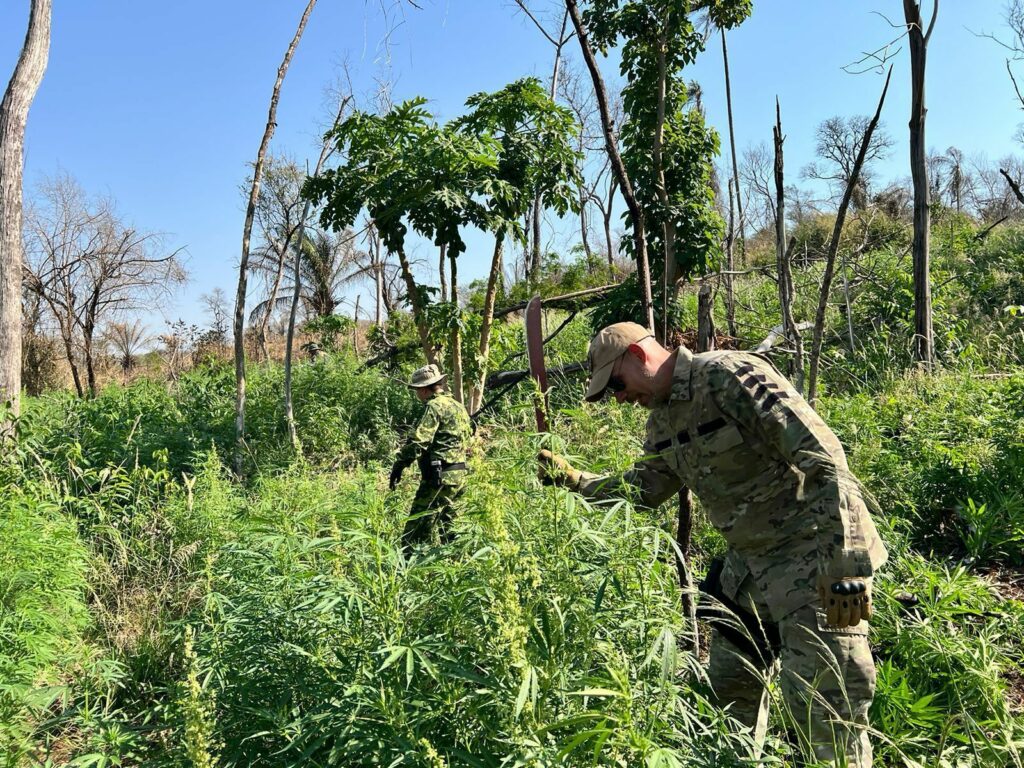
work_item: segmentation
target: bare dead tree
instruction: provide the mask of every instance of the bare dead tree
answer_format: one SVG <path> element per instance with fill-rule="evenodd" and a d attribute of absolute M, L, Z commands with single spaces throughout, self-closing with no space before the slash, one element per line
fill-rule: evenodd
<path fill-rule="evenodd" d="M 776 218 L 776 199 L 773 180 L 773 154 L 763 142 L 745 149 L 739 177 L 746 192 L 746 210 L 748 219 L 756 230 L 762 230 L 774 225 Z"/>
<path fill-rule="evenodd" d="M 576 0 L 566 0 L 566 5 L 593 83 L 601 117 L 607 151 L 621 192 L 631 215 L 641 297 L 641 306 L 649 331 L 655 332 L 650 273 L 646 245 L 646 229 L 644 213 L 637 200 L 619 150 L 609 105 L 607 90 L 583 24 Z"/>
<path fill-rule="evenodd" d="M 177 251 L 165 254 L 162 235 L 139 231 L 123 222 L 109 199 L 89 200 L 79 185 L 68 175 L 42 183 L 35 206 L 30 211 L 26 241 L 28 251 L 24 276 L 25 289 L 40 298 L 57 324 L 78 396 L 96 393 L 95 344 L 101 324 L 144 309 L 169 295 L 187 279 Z M 85 367 L 84 382 L 78 362 L 80 356 Z"/>
<path fill-rule="evenodd" d="M 815 318 L 809 368 L 809 379 L 807 397 L 809 403 L 813 406 L 816 400 L 818 375 L 826 312 L 830 293 L 835 264 L 845 219 L 857 180 L 861 165 L 870 145 L 873 133 L 879 121 L 891 77 L 892 71 L 890 66 L 874 117 L 868 125 L 860 144 L 857 159 L 854 165 L 850 179 L 838 208 L 826 258 L 826 264 L 820 288 L 818 305 Z"/>
<path fill-rule="evenodd" d="M 581 238 L 588 258 L 592 251 L 588 237 L 590 229 L 587 211 L 592 205 L 601 215 L 605 247 L 605 253 L 610 275 L 615 276 L 617 251 L 612 231 L 612 222 L 614 199 L 617 188 L 617 179 L 611 168 L 611 161 L 606 149 L 604 135 L 592 85 L 584 83 L 581 74 L 570 67 L 565 67 L 559 86 L 561 98 L 573 113 L 581 127 L 578 137 L 577 149 L 584 155 L 584 171 L 579 178 L 579 193 Z M 614 134 L 618 135 L 624 119 L 624 112 L 620 95 L 612 90 L 609 94 L 609 105 Z"/>
<path fill-rule="evenodd" d="M 731 84 L 728 53 L 726 38 L 726 32 L 724 27 L 720 29 L 722 44 L 729 136 L 733 175 L 736 180 L 737 188 L 737 193 L 735 201 L 738 216 L 734 231 L 738 236 L 740 247 L 740 260 L 741 264 L 745 263 L 745 222 L 743 213 L 742 200 L 738 193 L 739 171 L 735 139 L 731 92 Z M 735 329 L 731 327 L 730 334 L 735 335 Z M 730 270 L 734 268 L 730 265 Z"/>
<path fill-rule="evenodd" d="M 218 339 L 220 343 L 224 343 L 227 337 L 227 333 L 230 327 L 229 320 L 229 308 L 227 294 L 219 287 L 215 287 L 210 293 L 201 295 L 200 301 L 209 317 L 211 322 L 208 330 Z"/>
<path fill-rule="evenodd" d="M 926 112 L 925 85 L 927 50 L 937 17 L 938 0 L 934 0 L 930 23 L 925 31 L 918 0 L 903 0 L 904 12 L 911 57 L 912 95 L 910 123 L 910 160 L 914 191 L 913 278 L 915 300 L 914 305 L 914 358 L 928 367 L 932 366 L 934 354 L 930 277 L 930 190 L 927 173 L 925 128 Z"/>
<path fill-rule="evenodd" d="M 298 241 L 296 237 L 300 224 L 300 213 L 305 207 L 299 191 L 306 175 L 293 160 L 269 155 L 266 160 L 255 212 L 255 223 L 262 241 L 252 254 L 252 269 L 264 277 L 268 289 L 267 298 L 260 302 L 250 313 L 249 323 L 257 323 L 256 339 L 263 358 L 268 360 L 267 331 L 276 307 L 288 257 Z"/>
<path fill-rule="evenodd" d="M 862 138 L 870 121 L 868 116 L 839 117 L 835 116 L 825 120 L 818 126 L 816 134 L 816 153 L 820 159 L 809 164 L 803 171 L 804 177 L 824 181 L 829 184 L 835 199 L 839 199 L 849 184 L 858 155 Z M 851 206 L 856 210 L 863 210 L 868 204 L 874 164 L 887 156 L 894 144 L 893 139 L 882 130 L 875 129 L 871 145 L 867 149 L 851 199 Z"/>
<path fill-rule="evenodd" d="M 234 325 L 234 346 L 236 381 L 236 416 L 235 420 L 236 446 L 234 461 L 236 474 L 242 474 L 242 451 L 245 434 L 246 379 L 245 368 L 244 329 L 250 240 L 266 155 L 276 126 L 276 113 L 282 84 L 295 51 L 317 0 L 309 0 L 279 68 L 272 92 L 267 121 L 253 170 L 253 180 L 248 202 L 243 230 L 238 285 L 236 295 Z"/>
<path fill-rule="evenodd" d="M 24 138 L 29 109 L 44 75 L 48 60 L 51 26 L 52 0 L 31 0 L 26 36 L 14 71 L 0 103 L 0 408 L 8 400 L 11 404 L 11 416 L 17 416 L 20 409 L 22 346 L 22 319 L 21 315 L 23 256 L 22 245 Z M 4 411 L 0 411 L 0 437 L 10 434 L 11 422 Z"/>
<path fill-rule="evenodd" d="M 778 291 L 785 338 L 793 344 L 796 352 L 792 360 L 790 373 L 797 391 L 802 392 L 804 383 L 803 346 L 801 335 L 793 315 L 793 304 L 795 295 L 791 264 L 794 241 L 786 242 L 784 165 L 784 154 L 783 147 L 785 138 L 782 132 L 780 103 L 776 98 L 776 123 L 773 129 L 773 135 L 775 152 L 774 171 L 776 194 L 776 251 L 778 278 Z"/>
<path fill-rule="evenodd" d="M 557 34 L 550 33 L 524 0 L 515 0 L 516 4 L 533 23 L 541 33 L 555 48 L 549 92 L 550 98 L 554 100 L 558 91 L 559 79 L 564 46 L 571 40 L 575 33 L 566 34 L 569 12 L 567 8 L 561 13 L 561 20 Z M 534 280 L 539 276 L 541 265 L 541 216 L 542 208 L 540 192 L 534 196 L 531 219 L 531 256 L 526 276 L 527 280 Z"/>

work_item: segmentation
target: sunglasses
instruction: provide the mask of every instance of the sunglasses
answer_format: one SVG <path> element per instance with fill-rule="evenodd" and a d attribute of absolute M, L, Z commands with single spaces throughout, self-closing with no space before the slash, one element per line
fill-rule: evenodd
<path fill-rule="evenodd" d="M 620 376 L 611 376 L 605 388 L 605 393 L 613 395 L 622 391 L 626 388 L 626 385 Z"/>

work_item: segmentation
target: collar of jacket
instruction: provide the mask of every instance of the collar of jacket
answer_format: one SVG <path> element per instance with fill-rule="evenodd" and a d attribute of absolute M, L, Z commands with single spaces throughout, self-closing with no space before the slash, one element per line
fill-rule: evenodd
<path fill-rule="evenodd" d="M 681 345 L 676 352 L 676 357 L 670 401 L 675 401 L 679 400 L 688 401 L 692 399 L 691 386 L 691 377 L 693 357 L 692 353 Z"/>

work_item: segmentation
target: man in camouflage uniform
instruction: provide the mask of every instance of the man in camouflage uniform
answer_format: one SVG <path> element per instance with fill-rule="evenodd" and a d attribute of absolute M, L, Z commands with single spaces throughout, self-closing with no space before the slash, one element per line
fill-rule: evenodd
<path fill-rule="evenodd" d="M 589 345 L 591 378 L 585 399 L 593 402 L 612 392 L 618 402 L 638 403 L 650 410 L 643 458 L 622 476 L 598 476 L 576 470 L 564 458 L 541 451 L 541 477 L 565 485 L 594 500 L 633 494 L 639 504 L 654 509 L 684 486 L 692 490 L 729 546 L 723 562 L 716 562 L 702 588 L 735 613 L 740 621 L 713 621 L 709 675 L 717 699 L 763 743 L 768 711 L 764 680 L 777 659 L 781 660 L 783 697 L 802 752 L 825 764 L 864 767 L 871 764 L 871 747 L 866 730 L 876 675 L 867 637 L 872 575 L 888 557 L 836 435 L 767 359 L 748 352 L 713 352 L 694 355 L 684 348 L 669 352 L 638 324 L 618 323 L 602 330 Z"/>
<path fill-rule="evenodd" d="M 451 540 L 450 524 L 453 517 L 453 503 L 464 490 L 467 454 L 472 433 L 471 421 L 464 407 L 444 391 L 445 376 L 436 365 L 428 365 L 413 372 L 409 385 L 426 407 L 412 434 L 399 452 L 390 474 L 389 487 L 393 490 L 397 485 L 405 468 L 416 459 L 420 469 L 421 481 L 412 505 L 402 537 L 402 550 L 407 557 L 412 546 L 431 539 L 435 528 L 442 544 Z"/>

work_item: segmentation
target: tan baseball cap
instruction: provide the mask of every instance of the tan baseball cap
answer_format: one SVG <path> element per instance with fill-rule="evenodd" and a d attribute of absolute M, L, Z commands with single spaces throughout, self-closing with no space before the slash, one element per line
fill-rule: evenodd
<path fill-rule="evenodd" d="M 590 402 L 600 400 L 604 394 L 616 362 L 628 349 L 630 345 L 652 336 L 648 330 L 639 324 L 631 322 L 621 322 L 603 328 L 590 342 L 588 358 L 591 374 L 585 399 Z"/>
<path fill-rule="evenodd" d="M 446 379 L 446 375 L 441 372 L 437 365 L 429 364 L 414 371 L 407 385 L 412 388 L 420 388 L 432 385 Z"/>

